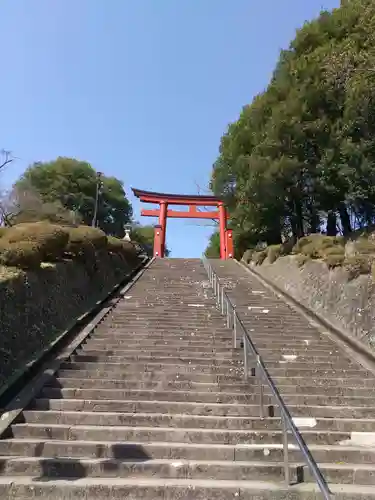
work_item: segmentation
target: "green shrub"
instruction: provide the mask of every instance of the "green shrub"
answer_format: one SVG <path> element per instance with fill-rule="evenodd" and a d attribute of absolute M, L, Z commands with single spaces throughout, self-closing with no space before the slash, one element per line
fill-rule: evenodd
<path fill-rule="evenodd" d="M 119 254 L 129 259 L 138 258 L 138 254 L 137 250 L 134 245 L 130 242 L 123 240 L 117 238 L 112 236 L 108 236 L 107 248 L 109 252 Z"/>
<path fill-rule="evenodd" d="M 115 253 L 123 253 L 124 251 L 124 244 L 123 246 L 124 241 L 118 238 L 112 236 L 108 236 L 107 239 L 107 245 L 108 251 Z"/>
<path fill-rule="evenodd" d="M 246 250 L 242 257 L 242 261 L 246 263 L 247 265 L 250 261 L 251 262 L 253 254 L 254 254 L 254 250 L 253 249 L 250 249 Z"/>
<path fill-rule="evenodd" d="M 61 226 L 56 225 L 45 222 L 37 222 L 33 223 L 25 223 L 19 224 L 7 229 L 5 233 L 2 237 L 2 241 L 5 241 L 10 244 L 15 245 L 25 242 L 33 243 L 35 248 L 38 247 L 42 260 L 54 260 L 62 256 L 65 250 L 69 238 L 69 234 L 67 230 Z"/>
<path fill-rule="evenodd" d="M 38 243 L 34 241 L 22 241 L 11 243 L 3 238 L 0 239 L 0 263 L 5 266 L 15 267 L 23 269 L 38 269 L 43 259 L 43 251 Z"/>
<path fill-rule="evenodd" d="M 345 259 L 345 255 L 343 254 L 336 254 L 332 253 L 334 254 L 327 255 L 324 260 L 328 267 L 328 268 L 332 269 L 333 268 L 342 266 L 343 263 Z"/>
<path fill-rule="evenodd" d="M 356 242 L 355 240 L 354 246 L 355 252 L 361 255 L 375 255 L 375 244 L 371 241 L 366 238 L 365 238 L 360 237 Z"/>
<path fill-rule="evenodd" d="M 268 261 L 271 263 L 273 263 L 278 259 L 281 254 L 281 244 L 277 244 L 279 245 L 272 245 L 268 247 L 267 252 Z"/>
<path fill-rule="evenodd" d="M 307 256 L 312 259 L 324 259 L 330 255 L 343 255 L 345 251 L 345 241 L 343 237 L 331 237 L 319 234 L 312 234 L 304 237 L 299 240 L 294 247 L 293 251 L 298 254 L 299 253 Z"/>
<path fill-rule="evenodd" d="M 280 253 L 280 255 L 287 256 L 285 255 L 289 255 L 292 253 L 295 243 L 294 239 L 293 238 L 289 238 L 291 239 L 287 240 L 281 244 Z"/>
<path fill-rule="evenodd" d="M 295 256 L 295 261 L 298 267 L 300 267 L 300 268 L 304 266 L 306 262 L 307 262 L 311 260 L 309 257 L 309 256 L 303 254 L 299 254 Z"/>
<path fill-rule="evenodd" d="M 68 231 L 69 236 L 68 243 L 66 248 L 68 252 L 76 256 L 90 255 L 95 254 L 96 251 L 102 250 L 107 248 L 107 237 L 105 233 L 99 229 L 87 226 L 70 227 Z"/>
<path fill-rule="evenodd" d="M 321 254 L 325 257 L 333 255 L 340 255 L 345 256 L 345 248 L 341 246 L 332 246 L 334 247 L 330 247 L 322 249 Z"/>
<path fill-rule="evenodd" d="M 344 267 L 348 273 L 350 280 L 354 279 L 363 274 L 370 274 L 372 266 L 371 261 L 368 257 L 357 255 L 359 256 L 354 256 L 346 258 L 343 264 Z"/>
<path fill-rule="evenodd" d="M 252 259 L 252 260 L 256 265 L 260 265 L 263 263 L 267 256 L 267 251 L 266 249 L 258 252 L 254 252 Z"/>

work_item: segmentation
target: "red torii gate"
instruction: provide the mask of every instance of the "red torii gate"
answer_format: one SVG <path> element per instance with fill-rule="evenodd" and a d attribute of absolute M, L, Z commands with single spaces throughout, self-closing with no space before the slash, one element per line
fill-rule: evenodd
<path fill-rule="evenodd" d="M 154 257 L 164 257 L 166 234 L 167 218 L 182 218 L 219 219 L 220 245 L 220 259 L 229 259 L 233 258 L 233 245 L 232 230 L 227 229 L 227 212 L 223 200 L 215 196 L 199 195 L 181 195 L 151 192 L 132 188 L 133 194 L 143 202 L 148 203 L 158 204 L 159 208 L 150 210 L 142 209 L 141 216 L 159 217 L 159 224 L 155 226 L 154 239 Z M 181 211 L 169 209 L 169 205 L 185 205 L 189 207 L 187 211 Z M 217 210 L 209 211 L 200 211 L 196 209 L 200 206 L 211 207 L 217 207 Z"/>

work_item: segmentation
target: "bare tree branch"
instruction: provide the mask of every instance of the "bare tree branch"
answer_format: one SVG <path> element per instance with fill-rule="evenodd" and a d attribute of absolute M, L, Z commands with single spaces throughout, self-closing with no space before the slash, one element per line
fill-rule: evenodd
<path fill-rule="evenodd" d="M 202 192 L 203 190 L 203 194 L 208 195 L 211 194 L 209 190 L 205 189 L 202 189 L 198 182 L 194 180 L 194 183 L 197 189 L 197 194 L 201 196 Z M 204 207 L 202 207 L 202 209 L 196 211 L 207 212 L 210 210 L 208 208 Z M 211 219 L 214 224 L 213 228 L 214 227 L 215 227 L 220 223 L 215 219 Z M 212 224 L 209 225 L 212 226 Z"/>
<path fill-rule="evenodd" d="M 13 152 L 2 149 L 0 152 L 4 159 L 2 164 L 0 164 L 0 171 L 2 171 L 6 166 L 14 161 L 14 157 L 10 155 Z"/>

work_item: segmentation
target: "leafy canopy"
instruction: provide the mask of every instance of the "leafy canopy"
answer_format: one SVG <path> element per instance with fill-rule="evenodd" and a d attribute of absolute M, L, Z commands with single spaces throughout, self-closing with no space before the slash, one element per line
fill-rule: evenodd
<path fill-rule="evenodd" d="M 297 33 L 288 50 L 282 51 L 272 78 L 266 90 L 255 98 L 251 104 L 244 107 L 237 121 L 229 125 L 221 140 L 218 157 L 213 166 L 210 186 L 214 194 L 225 197 L 232 221 L 237 249 L 244 250 L 262 241 L 272 244 L 280 243 L 284 236 L 300 237 L 313 232 L 324 231 L 333 236 L 339 231 L 348 234 L 354 229 L 374 223 L 375 214 L 375 4 L 372 0 L 348 0 L 342 2 L 341 7 L 330 12 L 322 12 L 318 18 L 304 25 Z"/>
<path fill-rule="evenodd" d="M 16 187 L 19 191 L 31 189 L 38 194 L 44 203 L 58 203 L 67 210 L 76 214 L 84 224 L 91 225 L 94 214 L 96 195 L 98 183 L 97 173 L 89 163 L 71 158 L 60 157 L 50 162 L 38 162 L 30 166 L 16 183 Z M 114 177 L 108 177 L 101 174 L 99 188 L 97 225 L 108 234 L 119 236 L 124 235 L 123 226 L 130 221 L 132 214 L 132 207 L 125 195 L 123 183 Z"/>

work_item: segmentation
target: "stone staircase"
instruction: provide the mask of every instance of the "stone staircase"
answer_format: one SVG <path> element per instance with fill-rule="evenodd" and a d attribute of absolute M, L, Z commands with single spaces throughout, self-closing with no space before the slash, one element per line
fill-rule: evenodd
<path fill-rule="evenodd" d="M 291 477 L 297 483 L 289 489 L 284 483 L 282 436 L 280 419 L 267 389 L 265 399 L 269 416 L 264 419 L 259 418 L 258 387 L 254 377 L 244 384 L 241 350 L 232 350 L 232 335 L 215 305 L 202 262 L 198 260 L 162 259 L 155 261 L 81 347 L 60 369 L 11 429 L 10 435 L 0 441 L 0 498 L 15 499 L 157 500 L 198 499 L 310 500 L 321 498 L 296 446 L 290 440 Z M 375 500 L 375 447 L 363 445 L 363 431 L 375 432 L 375 376 L 345 357 L 330 340 L 318 334 L 308 323 L 234 263 L 213 262 L 249 329 L 293 416 L 303 418 L 301 432 L 338 499 Z M 306 416 L 313 417 L 306 428 Z"/>

